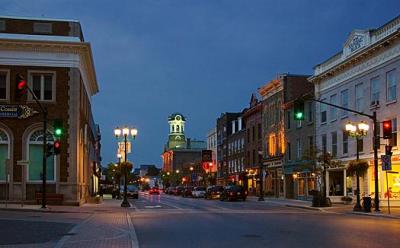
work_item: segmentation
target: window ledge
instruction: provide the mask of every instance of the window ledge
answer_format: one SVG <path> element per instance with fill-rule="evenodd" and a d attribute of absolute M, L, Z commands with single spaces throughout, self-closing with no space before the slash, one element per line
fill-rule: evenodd
<path fill-rule="evenodd" d="M 325 125 L 328 123 L 326 122 L 322 122 L 324 123 L 320 123 L 320 126 Z"/>
<path fill-rule="evenodd" d="M 348 115 L 343 115 L 345 116 L 341 116 L 340 119 L 344 119 L 348 118 Z"/>
<path fill-rule="evenodd" d="M 330 123 L 336 122 L 337 121 L 337 117 L 336 119 L 330 120 Z"/>
<path fill-rule="evenodd" d="M 388 101 L 386 102 L 386 106 L 393 104 L 397 102 L 397 98 L 396 100 Z"/>

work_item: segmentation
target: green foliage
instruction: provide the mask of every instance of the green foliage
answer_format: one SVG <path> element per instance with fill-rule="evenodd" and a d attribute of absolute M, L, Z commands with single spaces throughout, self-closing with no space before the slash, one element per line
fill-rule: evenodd
<path fill-rule="evenodd" d="M 158 176 L 160 172 L 160 169 L 159 169 L 154 166 L 150 166 L 148 169 L 146 176 L 152 176 L 150 177 L 157 176 Z"/>
<path fill-rule="evenodd" d="M 352 160 L 351 162 L 350 160 L 348 167 L 346 171 L 348 175 L 353 176 L 353 175 L 360 176 L 362 177 L 367 171 L 369 167 L 369 165 L 367 161 L 365 160 Z"/>

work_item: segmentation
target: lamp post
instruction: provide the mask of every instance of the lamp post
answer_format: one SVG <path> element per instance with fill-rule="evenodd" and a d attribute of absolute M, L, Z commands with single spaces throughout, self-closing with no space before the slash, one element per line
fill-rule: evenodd
<path fill-rule="evenodd" d="M 121 137 L 121 133 L 124 139 L 124 160 L 125 164 L 124 169 L 124 198 L 122 204 L 121 202 L 121 207 L 130 207 L 130 204 L 127 198 L 127 151 L 127 143 L 128 137 L 129 135 L 133 137 L 134 140 L 136 136 L 138 131 L 134 128 L 131 129 L 127 127 L 125 127 L 121 129 L 117 127 L 114 131 L 114 133 L 116 137 L 117 138 Z"/>
<path fill-rule="evenodd" d="M 194 167 L 192 166 L 191 165 L 189 169 L 190 171 L 190 180 L 192 187 L 193 185 L 193 173 Z"/>
<path fill-rule="evenodd" d="M 368 129 L 369 131 L 369 126 L 368 124 L 364 122 L 357 123 L 359 124 L 347 123 L 345 126 L 345 130 L 348 132 L 349 136 L 357 138 L 356 139 L 356 160 L 359 161 L 359 154 L 360 138 L 367 135 Z M 356 175 L 356 182 L 357 186 L 356 193 L 356 200 L 357 198 L 356 204 L 353 209 L 355 211 L 361 211 L 362 209 L 360 202 L 360 187 L 359 176 L 357 172 Z"/>
<path fill-rule="evenodd" d="M 118 166 L 117 164 L 119 171 L 118 186 L 118 190 L 117 199 L 119 200 L 123 199 L 121 197 L 121 187 L 120 189 L 121 182 L 120 184 L 121 178 L 121 174 L 119 173 L 123 172 L 121 170 L 121 160 L 122 156 L 119 152 L 117 155 L 118 161 Z"/>

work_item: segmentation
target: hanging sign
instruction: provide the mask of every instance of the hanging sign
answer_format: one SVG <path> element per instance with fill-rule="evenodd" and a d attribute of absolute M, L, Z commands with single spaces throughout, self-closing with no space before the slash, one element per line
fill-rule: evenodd
<path fill-rule="evenodd" d="M 38 113 L 39 113 L 32 108 L 26 105 L 0 105 L 0 118 L 13 118 L 24 119 L 32 116 Z"/>

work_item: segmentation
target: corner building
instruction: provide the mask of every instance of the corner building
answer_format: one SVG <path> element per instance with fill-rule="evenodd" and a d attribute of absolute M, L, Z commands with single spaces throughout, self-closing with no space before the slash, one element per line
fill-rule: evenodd
<path fill-rule="evenodd" d="M 16 75 L 22 75 L 41 103 L 48 111 L 48 122 L 47 137 L 50 143 L 54 141 L 52 124 L 54 119 L 61 119 L 64 127 L 64 133 L 61 139 L 62 146 L 60 156 L 50 156 L 47 161 L 47 192 L 62 194 L 64 199 L 62 204 L 79 205 L 88 201 L 93 196 L 97 195 L 100 172 L 100 130 L 94 121 L 91 108 L 91 97 L 99 91 L 90 44 L 84 41 L 81 26 L 78 21 L 41 18 L 29 18 L 0 16 L 0 200 L 7 198 L 11 201 L 18 202 L 22 200 L 28 203 L 35 203 L 35 193 L 41 191 L 42 185 L 42 164 L 43 116 L 38 105 L 34 101 L 29 93 L 20 98 L 16 97 Z M 19 165 L 20 160 L 28 161 L 28 165 Z"/>
<path fill-rule="evenodd" d="M 346 195 L 353 196 L 356 185 L 354 178 L 348 177 L 345 171 L 349 161 L 356 159 L 356 139 L 348 136 L 343 130 L 348 122 L 357 123 L 363 121 L 367 123 L 370 128 L 367 135 L 362 138 L 359 146 L 360 158 L 368 161 L 370 166 L 366 174 L 360 180 L 360 196 L 367 195 L 375 196 L 375 180 L 378 180 L 379 188 L 379 198 L 383 207 L 389 197 L 392 205 L 400 205 L 400 155 L 398 139 L 398 120 L 400 116 L 400 105 L 399 101 L 400 95 L 399 83 L 400 79 L 400 15 L 377 29 L 361 30 L 353 30 L 343 45 L 342 50 L 314 68 L 314 75 L 308 79 L 315 84 L 315 96 L 324 101 L 372 115 L 376 110 L 378 122 L 391 119 L 393 136 L 390 140 L 381 140 L 381 145 L 378 153 L 378 157 L 385 154 L 384 145 L 389 144 L 393 146 L 392 167 L 392 173 L 388 173 L 386 182 L 386 175 L 382 168 L 380 158 L 379 163 L 378 178 L 374 177 L 373 154 L 373 123 L 369 118 L 330 107 L 323 104 L 316 104 L 316 139 L 317 147 L 330 153 L 344 163 L 345 167 L 329 169 L 326 179 L 327 187 L 327 195 L 334 201 L 341 201 L 341 197 Z M 382 127 L 379 127 L 382 138 Z M 389 190 L 385 187 L 388 182 Z"/>

